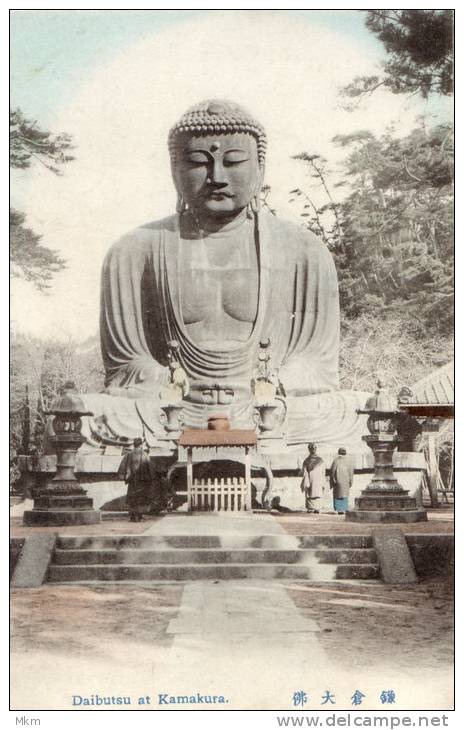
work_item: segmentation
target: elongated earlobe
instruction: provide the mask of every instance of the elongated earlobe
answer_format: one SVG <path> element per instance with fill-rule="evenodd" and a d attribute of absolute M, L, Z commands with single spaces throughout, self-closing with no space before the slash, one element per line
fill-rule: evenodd
<path fill-rule="evenodd" d="M 261 203 L 260 199 L 258 195 L 255 195 L 250 202 L 251 209 L 253 213 L 258 213 L 261 207 Z"/>
<path fill-rule="evenodd" d="M 176 210 L 178 214 L 183 214 L 188 208 L 188 206 L 186 202 L 180 194 L 178 193 L 177 197 Z"/>

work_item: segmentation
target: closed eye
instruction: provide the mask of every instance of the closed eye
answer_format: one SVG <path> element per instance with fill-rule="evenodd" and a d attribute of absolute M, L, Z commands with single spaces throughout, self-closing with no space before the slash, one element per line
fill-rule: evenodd
<path fill-rule="evenodd" d="M 189 156 L 184 157 L 184 162 L 190 166 L 199 166 L 208 164 L 210 162 L 211 158 L 203 153 L 196 153 Z"/>
<path fill-rule="evenodd" d="M 225 167 L 230 167 L 239 165 L 244 163 L 248 161 L 250 159 L 248 158 L 244 159 L 238 160 L 231 160 L 225 159 L 223 163 Z"/>
<path fill-rule="evenodd" d="M 185 162 L 188 167 L 191 168 L 197 168 L 204 167 L 208 165 L 207 161 L 186 160 Z"/>

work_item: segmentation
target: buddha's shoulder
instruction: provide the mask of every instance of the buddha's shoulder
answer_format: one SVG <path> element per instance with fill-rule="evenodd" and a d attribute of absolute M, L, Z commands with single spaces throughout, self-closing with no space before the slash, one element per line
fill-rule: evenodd
<path fill-rule="evenodd" d="M 137 252 L 141 254 L 145 254 L 152 250 L 160 241 L 163 232 L 175 232 L 177 224 L 177 216 L 173 215 L 159 220 L 149 222 L 132 229 L 124 234 L 112 244 L 108 252 L 107 256 L 111 258 L 124 256 L 128 254 L 132 256 Z"/>
<path fill-rule="evenodd" d="M 293 252 L 296 257 L 307 257 L 309 254 L 314 257 L 326 258 L 331 259 L 331 255 L 325 243 L 311 231 L 296 223 L 273 215 L 266 215 L 266 221 L 271 233 L 271 238 L 273 246 L 280 246 L 280 244 L 285 244 L 285 250 L 293 249 Z"/>

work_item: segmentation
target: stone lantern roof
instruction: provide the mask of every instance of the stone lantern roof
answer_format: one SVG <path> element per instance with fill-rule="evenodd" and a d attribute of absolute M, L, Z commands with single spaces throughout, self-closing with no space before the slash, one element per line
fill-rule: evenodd
<path fill-rule="evenodd" d="M 365 411 L 372 411 L 389 413 L 396 412 L 398 409 L 397 401 L 396 397 L 390 395 L 383 380 L 379 379 L 377 382 L 377 389 L 374 395 L 369 397 L 366 402 Z"/>
<path fill-rule="evenodd" d="M 87 410 L 82 400 L 77 391 L 75 384 L 71 381 L 67 381 L 61 389 L 60 394 L 53 400 L 50 413 L 58 415 L 59 414 L 89 415 Z"/>

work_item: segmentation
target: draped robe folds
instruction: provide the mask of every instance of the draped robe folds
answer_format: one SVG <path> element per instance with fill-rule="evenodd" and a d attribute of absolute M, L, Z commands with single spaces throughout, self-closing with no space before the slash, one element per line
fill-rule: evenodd
<path fill-rule="evenodd" d="M 336 499 L 341 499 L 349 497 L 349 492 L 353 482 L 354 470 L 351 457 L 345 455 L 339 455 L 334 460 L 331 466 L 330 473 L 330 486 L 333 491 L 333 497 Z"/>
<path fill-rule="evenodd" d="M 277 367 L 287 395 L 288 418 L 286 440 L 289 445 L 315 440 L 318 444 L 360 443 L 360 436 L 365 431 L 364 420 L 356 415 L 356 409 L 364 405 L 367 394 L 338 390 L 339 309 L 337 277 L 332 257 L 326 246 L 309 231 L 261 211 L 255 218 L 259 286 L 257 315 L 248 341 L 231 348 L 209 350 L 201 347 L 189 337 L 183 320 L 180 268 L 180 247 L 182 243 L 177 215 L 143 226 L 123 237 L 110 249 L 103 266 L 102 279 L 100 333 L 107 387 L 130 389 L 132 397 L 104 394 L 85 394 L 86 406 L 96 415 L 86 423 L 85 432 L 89 441 L 103 437 L 117 441 L 143 435 L 153 445 L 165 434 L 159 419 L 160 410 L 159 389 L 168 377 L 168 342 L 174 338 L 180 345 L 179 359 L 192 387 L 184 405 L 185 427 L 204 428 L 211 412 L 219 410 L 203 403 L 197 386 L 217 384 L 221 387 L 232 387 L 235 393 L 229 412 L 232 428 L 254 427 L 251 383 L 260 341 L 270 339 L 273 368 Z M 227 340 L 227 332 L 221 334 Z"/>
<path fill-rule="evenodd" d="M 304 461 L 302 467 L 302 473 L 303 477 L 301 487 L 308 497 L 312 499 L 322 497 L 325 483 L 325 466 L 321 457 L 314 455 L 310 455 Z"/>

